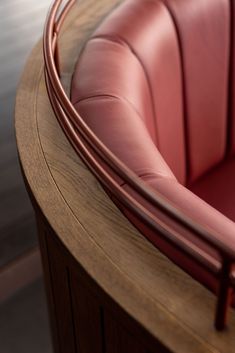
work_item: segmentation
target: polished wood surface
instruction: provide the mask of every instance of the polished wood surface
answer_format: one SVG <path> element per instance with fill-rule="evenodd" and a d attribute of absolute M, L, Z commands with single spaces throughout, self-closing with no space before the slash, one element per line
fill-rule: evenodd
<path fill-rule="evenodd" d="M 209 352 L 234 353 L 235 341 L 235 314 L 231 310 L 229 329 L 219 334 L 212 326 L 216 297 L 173 264 L 144 238 L 125 218 L 107 196 L 100 185 L 87 169 L 75 153 L 62 132 L 50 107 L 45 86 L 43 72 L 42 47 L 41 42 L 34 49 L 23 74 L 17 98 L 16 113 L 16 130 L 19 153 L 25 176 L 29 187 L 38 207 L 45 216 L 59 240 L 75 260 L 78 267 L 84 269 L 87 274 L 112 301 L 118 304 L 127 315 L 136 321 L 150 334 L 163 344 L 169 350 L 176 353 L 194 353 Z M 116 5 L 114 0 L 84 0 L 72 11 L 65 24 L 61 39 L 62 79 L 69 92 L 71 75 L 78 55 L 86 39 L 105 14 L 109 12 Z M 116 331 L 110 325 L 110 336 L 115 340 Z"/>

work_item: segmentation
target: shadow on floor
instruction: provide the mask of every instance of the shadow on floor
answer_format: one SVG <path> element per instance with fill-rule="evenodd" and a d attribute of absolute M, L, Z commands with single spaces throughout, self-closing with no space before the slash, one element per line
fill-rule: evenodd
<path fill-rule="evenodd" d="M 43 283 L 42 279 L 40 279 L 23 289 L 6 301 L 0 305 L 0 353 L 52 353 L 51 339 L 50 334 L 46 302 Z"/>

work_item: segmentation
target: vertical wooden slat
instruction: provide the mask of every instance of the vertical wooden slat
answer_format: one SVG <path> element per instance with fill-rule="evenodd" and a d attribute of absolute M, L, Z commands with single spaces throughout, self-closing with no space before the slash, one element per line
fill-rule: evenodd
<path fill-rule="evenodd" d="M 55 234 L 41 214 L 37 218 L 39 231 L 39 235 L 44 271 L 49 306 L 54 344 L 55 353 L 155 353 L 169 352 L 163 348 L 159 343 L 154 340 L 150 339 L 138 325 L 112 301 L 97 286 L 74 260 L 63 246 L 57 239 Z"/>
<path fill-rule="evenodd" d="M 57 318 L 55 312 L 56 312 L 55 307 L 54 293 L 52 285 L 52 276 L 49 263 L 49 256 L 46 238 L 46 227 L 44 223 L 41 215 L 36 211 L 36 215 L 38 234 L 42 263 L 43 267 L 44 279 L 45 286 L 47 298 L 48 307 L 50 322 L 51 331 L 52 335 L 54 352 L 56 353 L 60 353 L 59 344 L 59 335 L 57 323 Z"/>
<path fill-rule="evenodd" d="M 136 336 L 118 322 L 109 313 L 105 312 L 104 318 L 105 326 L 106 353 L 131 353 L 129 352 L 138 353 L 148 353 L 147 350 L 139 340 L 137 336 Z"/>
<path fill-rule="evenodd" d="M 47 237 L 47 244 L 49 252 L 49 263 L 51 274 L 54 299 L 55 313 L 57 324 L 59 347 L 59 353 L 78 353 L 76 342 L 74 334 L 74 326 L 73 313 L 71 305 L 71 294 L 69 282 L 68 269 L 65 256 L 63 256 L 56 242 L 52 237 L 53 236 L 50 232 Z"/>
<path fill-rule="evenodd" d="M 73 305 L 75 324 L 75 335 L 77 340 L 77 344 L 79 348 L 79 353 L 104 353 L 104 346 L 102 336 L 102 316 L 101 312 L 102 312 L 101 306 L 99 300 L 81 283 L 79 279 L 72 275 L 71 276 L 71 284 Z"/>

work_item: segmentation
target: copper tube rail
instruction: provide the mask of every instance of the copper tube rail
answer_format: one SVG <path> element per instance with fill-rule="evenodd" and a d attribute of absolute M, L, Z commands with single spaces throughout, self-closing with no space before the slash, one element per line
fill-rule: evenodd
<path fill-rule="evenodd" d="M 71 8 L 76 2 L 76 0 L 69 0 L 59 14 L 63 0 L 54 0 L 48 14 L 44 29 L 43 40 L 43 47 L 45 67 L 45 77 L 48 94 L 52 107 L 61 126 L 68 139 L 78 154 L 106 189 L 124 206 L 128 209 L 146 225 L 157 233 L 161 237 L 183 253 L 193 259 L 209 272 L 218 277 L 219 284 L 218 295 L 215 319 L 215 326 L 217 330 L 223 330 L 226 325 L 228 308 L 230 304 L 232 291 L 235 287 L 235 282 L 232 276 L 232 266 L 235 262 L 235 243 L 233 248 L 226 241 L 222 242 L 215 233 L 210 233 L 199 224 L 188 217 L 157 192 L 152 190 L 112 153 L 97 137 L 74 108 L 69 98 L 66 94 L 60 80 L 60 68 L 58 44 L 58 37 L 62 26 L 67 14 Z M 206 244 L 210 246 L 219 253 L 221 260 L 221 264 L 200 249 L 189 241 L 184 238 L 181 234 L 171 227 L 172 221 L 202 240 Z M 116 181 L 114 176 L 121 178 L 129 187 L 152 206 L 159 210 L 168 216 L 169 224 L 160 220 L 142 204 L 121 187 Z M 103 163 L 107 168 L 103 168 Z"/>

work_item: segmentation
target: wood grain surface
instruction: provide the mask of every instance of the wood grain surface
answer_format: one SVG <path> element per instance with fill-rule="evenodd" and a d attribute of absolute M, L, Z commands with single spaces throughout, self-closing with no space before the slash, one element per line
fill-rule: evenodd
<path fill-rule="evenodd" d="M 42 45 L 40 41 L 33 51 L 25 69 L 18 92 L 16 108 L 16 131 L 19 153 L 25 176 L 38 205 L 58 237 L 76 260 L 106 293 L 110 296 L 131 316 L 174 353 L 235 353 L 235 314 L 231 310 L 228 330 L 218 334 L 213 326 L 214 311 L 216 300 L 215 296 L 177 267 L 148 242 L 126 219 L 107 196 L 100 185 L 80 160 L 68 142 L 60 128 L 52 111 L 47 96 L 43 73 Z M 63 83 L 68 92 L 75 62 L 87 38 L 102 19 L 119 2 L 108 0 L 82 0 L 71 12 L 65 24 L 60 41 L 63 77 Z"/>

